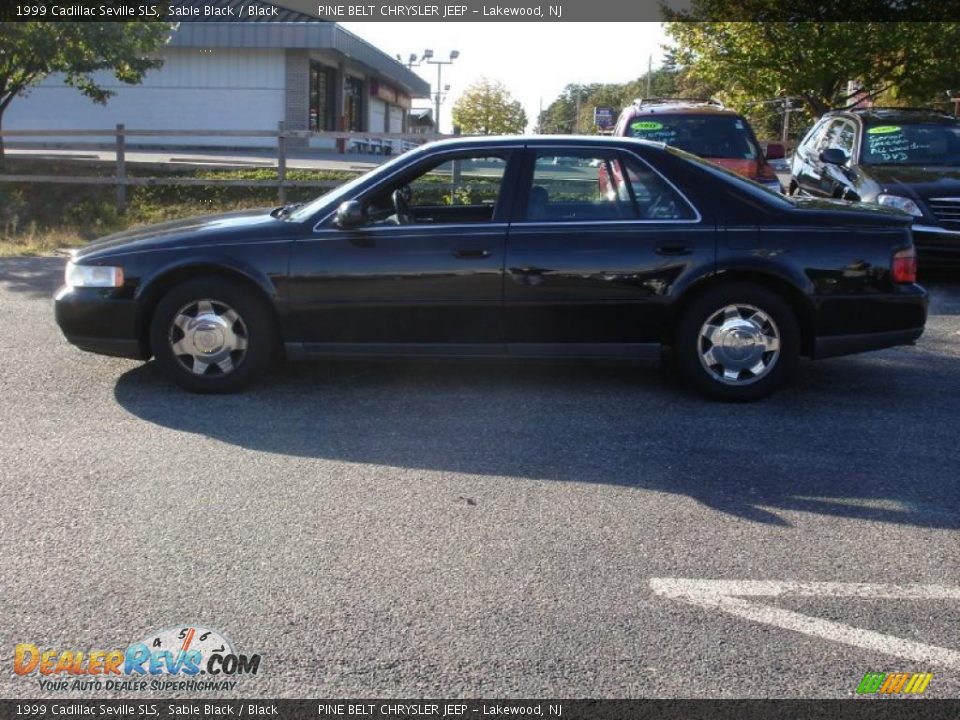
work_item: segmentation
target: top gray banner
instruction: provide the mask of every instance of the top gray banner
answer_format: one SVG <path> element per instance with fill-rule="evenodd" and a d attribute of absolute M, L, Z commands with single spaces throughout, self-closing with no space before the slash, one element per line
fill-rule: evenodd
<path fill-rule="evenodd" d="M 154 20 L 188 22 L 214 21 L 219 22 L 267 21 L 280 22 L 340 21 L 403 22 L 617 22 L 702 21 L 789 22 L 847 21 L 895 22 L 960 20 L 960 3 L 935 0 L 848 0 L 843 3 L 827 3 L 814 0 L 600 0 L 405 0 L 401 2 L 325 0 L 164 0 L 158 3 L 147 0 L 5 0 L 0 6 L 0 21 L 99 21 Z"/>

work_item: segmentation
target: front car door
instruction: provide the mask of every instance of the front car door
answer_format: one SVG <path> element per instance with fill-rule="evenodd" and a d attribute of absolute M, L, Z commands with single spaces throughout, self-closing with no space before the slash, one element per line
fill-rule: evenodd
<path fill-rule="evenodd" d="M 435 154 L 382 183 L 364 190 L 355 198 L 363 208 L 365 222 L 349 230 L 337 227 L 332 217 L 320 222 L 311 233 L 295 242 L 290 273 L 290 302 L 305 354 L 366 353 L 408 351 L 474 355 L 502 352 L 502 279 L 505 241 L 512 194 L 506 190 L 514 180 L 516 150 L 491 147 Z"/>
<path fill-rule="evenodd" d="M 504 323 L 509 352 L 518 355 L 576 355 L 591 356 L 644 355 L 659 349 L 666 322 L 664 309 L 675 281 L 692 267 L 714 266 L 715 254 L 715 228 L 703 222 L 699 211 L 667 179 L 636 154 L 612 148 L 571 145 L 528 147 L 519 200 L 509 232 L 506 254 Z"/>
<path fill-rule="evenodd" d="M 817 195 L 822 175 L 822 164 L 818 157 L 821 143 L 828 128 L 832 121 L 832 118 L 823 118 L 808 133 L 797 148 L 794 155 L 792 173 L 798 192 L 803 195 Z"/>

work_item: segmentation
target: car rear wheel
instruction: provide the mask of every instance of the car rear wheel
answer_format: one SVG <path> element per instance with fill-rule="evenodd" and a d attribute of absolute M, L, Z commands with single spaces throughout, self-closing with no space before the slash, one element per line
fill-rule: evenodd
<path fill-rule="evenodd" d="M 276 344 L 276 331 L 269 309 L 243 285 L 223 278 L 196 278 L 174 287 L 159 302 L 151 322 L 151 346 L 158 365 L 167 376 L 189 391 L 200 393 L 223 393 L 235 391 L 251 383 L 264 373 L 269 366 Z"/>
<path fill-rule="evenodd" d="M 754 401 L 770 395 L 786 382 L 796 366 L 800 344 L 800 331 L 794 312 L 779 295 L 763 287 L 747 284 L 731 283 L 708 291 L 694 301 L 685 311 L 676 329 L 675 344 L 678 370 L 701 393 L 712 398 L 728 401 Z"/>

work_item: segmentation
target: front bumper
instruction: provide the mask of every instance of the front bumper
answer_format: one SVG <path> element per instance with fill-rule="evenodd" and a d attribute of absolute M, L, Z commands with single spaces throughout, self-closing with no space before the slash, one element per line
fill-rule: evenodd
<path fill-rule="evenodd" d="M 137 323 L 137 305 L 133 299 L 118 297 L 118 290 L 110 288 L 76 288 L 63 285 L 54 296 L 55 320 L 68 341 L 83 350 L 100 354 L 137 359 L 146 359 L 148 355 L 140 340 Z"/>

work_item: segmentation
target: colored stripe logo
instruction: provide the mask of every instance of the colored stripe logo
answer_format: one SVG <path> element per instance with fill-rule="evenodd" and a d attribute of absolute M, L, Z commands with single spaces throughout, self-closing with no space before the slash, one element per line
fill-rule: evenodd
<path fill-rule="evenodd" d="M 875 673 L 867 672 L 856 689 L 856 694 L 922 694 L 926 689 L 932 679 L 932 673 Z"/>

